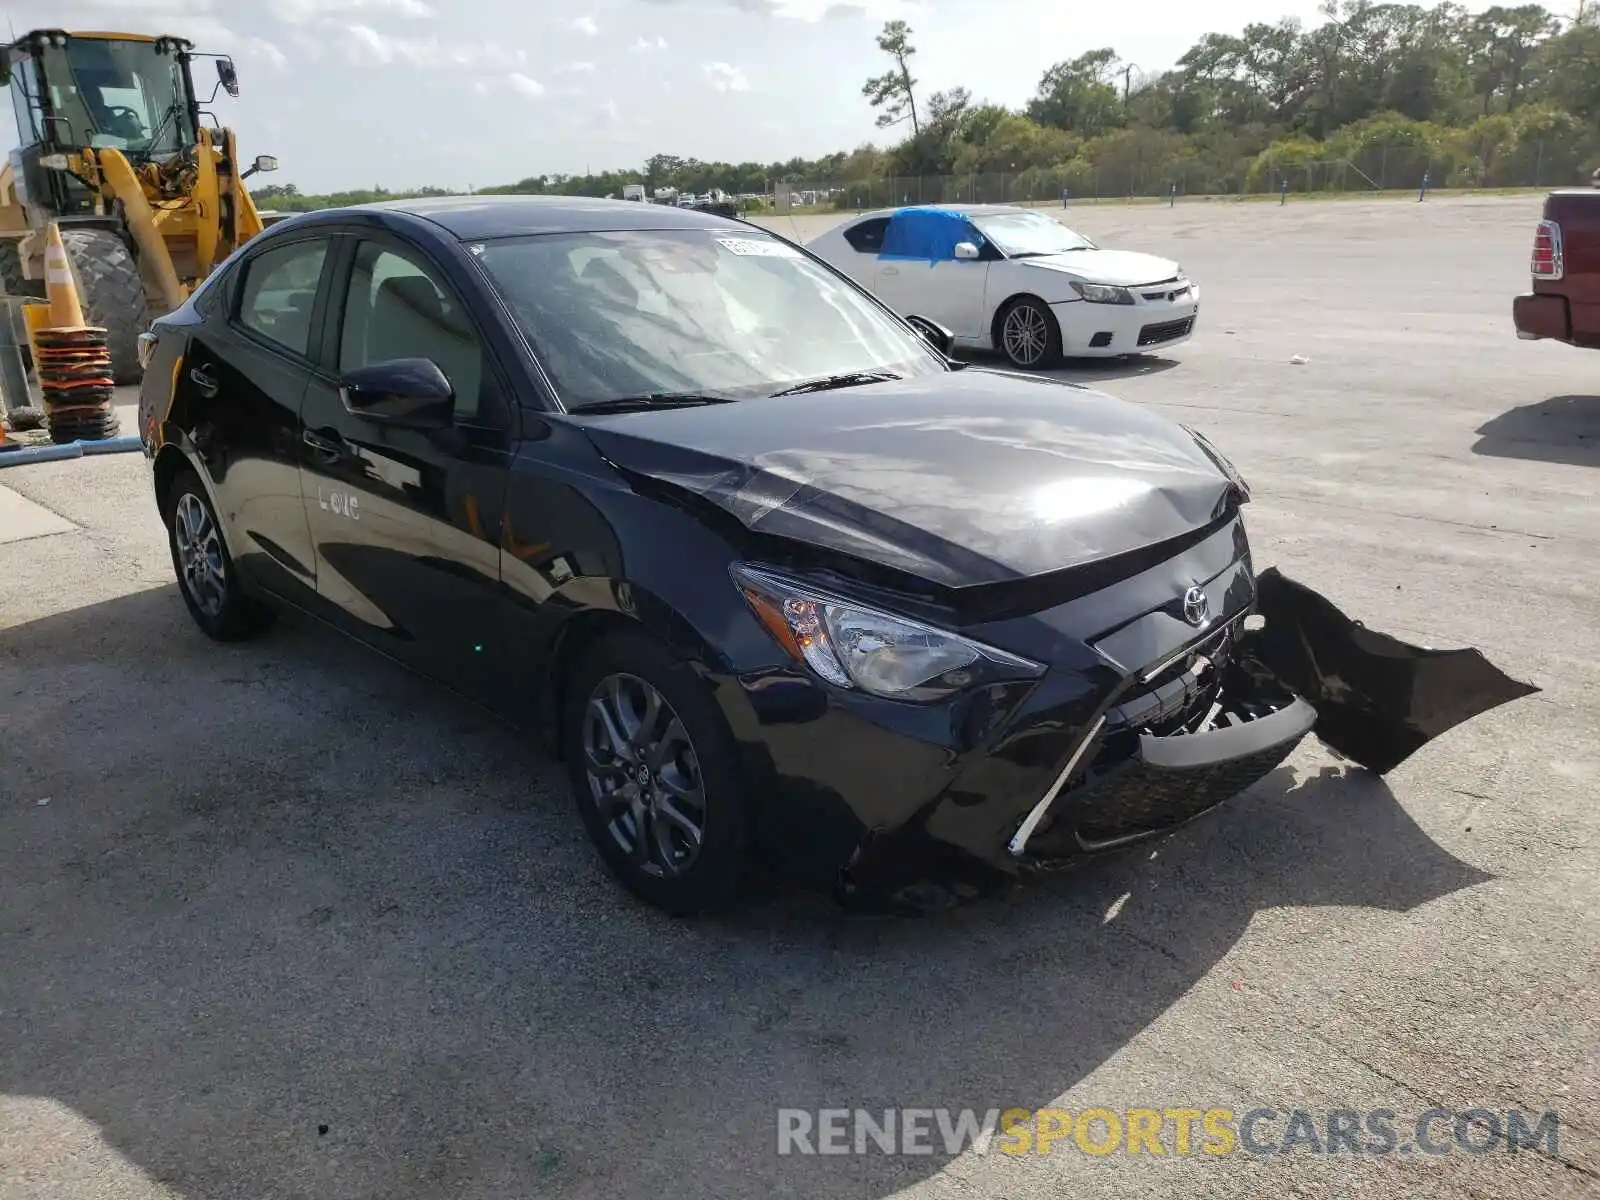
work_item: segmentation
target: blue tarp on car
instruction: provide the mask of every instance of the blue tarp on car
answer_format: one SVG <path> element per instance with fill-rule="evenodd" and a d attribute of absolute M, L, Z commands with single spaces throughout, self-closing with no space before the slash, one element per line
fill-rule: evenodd
<path fill-rule="evenodd" d="M 954 246 L 961 241 L 972 241 L 976 236 L 964 214 L 944 208 L 923 206 L 898 209 L 892 216 L 885 231 L 883 243 L 878 256 L 882 259 L 915 260 L 933 262 L 954 260 Z"/>

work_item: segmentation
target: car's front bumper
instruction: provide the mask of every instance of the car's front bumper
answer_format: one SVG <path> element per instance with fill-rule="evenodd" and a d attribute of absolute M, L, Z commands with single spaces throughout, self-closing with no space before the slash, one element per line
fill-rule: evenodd
<path fill-rule="evenodd" d="M 1075 301 L 1051 305 L 1062 333 L 1063 353 L 1069 357 L 1108 357 L 1139 353 L 1154 353 L 1178 346 L 1191 338 L 1198 322 L 1200 293 L 1197 286 L 1189 284 L 1186 290 L 1174 299 L 1147 300 L 1141 296 L 1134 305 L 1116 305 Z"/>
<path fill-rule="evenodd" d="M 1036 684 L 995 690 L 947 707 L 896 704 L 824 690 L 800 675 L 781 674 L 730 682 L 745 716 L 741 734 L 760 801 L 765 842 L 776 862 L 836 888 L 843 899 L 873 907 L 934 907 L 992 888 L 1025 868 L 1056 866 L 1167 833 L 1270 775 L 1313 729 L 1336 750 L 1377 771 L 1386 771 L 1432 737 L 1488 708 L 1536 690 L 1507 678 L 1474 651 L 1426 651 L 1371 633 L 1316 594 L 1272 572 L 1254 577 L 1237 522 L 1175 559 L 1180 574 L 1211 564 L 1230 542 L 1237 555 L 1203 584 L 1218 620 L 1200 631 L 1185 627 L 1167 602 L 1122 618 L 1108 635 L 1072 642 L 1072 629 L 1087 619 L 1105 630 L 1109 603 L 1145 605 L 1138 578 L 1025 619 L 1037 646 L 1059 636 L 1057 664 Z"/>

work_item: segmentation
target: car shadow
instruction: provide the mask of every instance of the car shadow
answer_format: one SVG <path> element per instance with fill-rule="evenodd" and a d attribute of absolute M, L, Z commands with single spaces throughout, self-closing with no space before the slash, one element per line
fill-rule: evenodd
<path fill-rule="evenodd" d="M 1158 844 L 928 920 L 848 918 L 822 897 L 786 895 L 716 921 L 675 922 L 626 899 L 599 868 L 551 765 L 525 736 L 328 632 L 289 621 L 257 644 L 219 647 L 194 632 L 170 586 L 7 629 L 0 644 L 10 767 L 0 787 L 0 944 L 7 948 L 0 988 L 0 1135 L 25 1172 L 55 1161 L 46 1123 L 4 1128 L 20 1096 L 73 1110 L 142 1174 L 192 1196 L 488 1197 L 514 1194 L 883 1197 L 939 1169 L 944 1157 L 779 1157 L 778 1108 L 1043 1106 L 1087 1076 L 1204 980 L 1236 945 L 1257 913 L 1284 906 L 1343 905 L 1401 913 L 1490 878 L 1444 851 L 1417 827 L 1377 776 L 1281 769 L 1245 794 Z"/>
<path fill-rule="evenodd" d="M 1476 454 L 1573 465 L 1600 466 L 1600 395 L 1563 395 L 1513 409 L 1489 421 L 1478 429 L 1479 439 L 1472 448 Z"/>
<path fill-rule="evenodd" d="M 1057 366 L 1038 373 L 1066 381 L 1091 384 L 1163 373 L 1180 365 L 1180 361 L 1155 355 L 1137 355 L 1121 358 L 1066 358 Z M 962 354 L 962 359 L 975 365 L 1004 370 L 1014 370 L 1002 355 L 975 351 Z"/>

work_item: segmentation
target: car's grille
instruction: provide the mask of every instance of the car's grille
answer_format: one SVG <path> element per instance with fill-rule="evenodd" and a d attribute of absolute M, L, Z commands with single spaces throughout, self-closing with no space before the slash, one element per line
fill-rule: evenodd
<path fill-rule="evenodd" d="M 1179 285 L 1169 290 L 1144 291 L 1140 294 L 1146 301 L 1175 301 L 1187 296 L 1192 285 L 1186 282 L 1179 283 L 1175 280 L 1164 281 L 1169 284 L 1175 283 Z"/>
<path fill-rule="evenodd" d="M 1237 758 L 1202 769 L 1166 770 L 1135 759 L 1098 781 L 1080 797 L 1078 834 L 1085 842 L 1094 843 L 1165 829 L 1197 816 L 1258 782 L 1283 762 L 1295 748 L 1297 741 L 1287 741 L 1245 757 Z"/>
<path fill-rule="evenodd" d="M 1108 716 L 1106 727 L 1086 767 L 1073 778 L 1033 839 L 1033 852 L 1041 858 L 1068 857 L 1094 845 L 1170 828 L 1206 811 L 1265 777 L 1287 757 L 1299 740 L 1205 767 L 1171 770 L 1145 761 L 1139 752 L 1139 737 L 1182 738 L 1269 716 L 1293 700 L 1288 695 L 1239 699 L 1252 691 L 1233 662 L 1237 630 L 1232 622 L 1191 643 L 1179 657 L 1146 672 L 1136 691 L 1120 700 Z"/>
<path fill-rule="evenodd" d="M 1172 340 L 1186 335 L 1191 329 L 1194 318 L 1190 316 L 1182 319 L 1146 325 L 1140 330 L 1137 341 L 1138 346 L 1148 346 Z"/>

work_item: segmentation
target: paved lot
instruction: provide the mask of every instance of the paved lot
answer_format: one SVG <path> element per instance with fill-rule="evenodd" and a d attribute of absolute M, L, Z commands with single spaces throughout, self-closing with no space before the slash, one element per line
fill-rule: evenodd
<path fill-rule="evenodd" d="M 1318 587 L 1367 623 L 1432 645 L 1475 644 L 1544 691 L 1454 731 L 1383 780 L 1344 771 L 1313 745 L 1251 794 L 1150 851 L 931 922 L 854 922 L 805 897 L 711 924 L 675 924 L 623 900 L 593 859 L 553 769 L 515 733 L 322 632 L 290 625 L 243 649 L 209 645 L 183 614 L 138 455 L 7 469 L 0 482 L 72 525 L 0 547 L 0 1197 L 598 1197 L 1175 1196 L 1548 1197 L 1600 1191 L 1600 954 L 1600 567 L 1600 355 L 1515 341 L 1508 299 L 1522 284 L 1537 199 L 1084 209 L 1073 218 L 1105 241 L 1175 254 L 1204 287 L 1202 332 L 1169 361 L 1069 372 L 1198 426 L 1234 457 L 1258 493 L 1251 513 L 1258 558 Z M 832 1106 L 1068 1107 L 1391 1108 L 1405 1121 L 1433 1106 L 1562 1113 L 1558 1155 L 1089 1157 L 1062 1141 L 1046 1156 L 778 1158 L 775 1109 Z"/>

